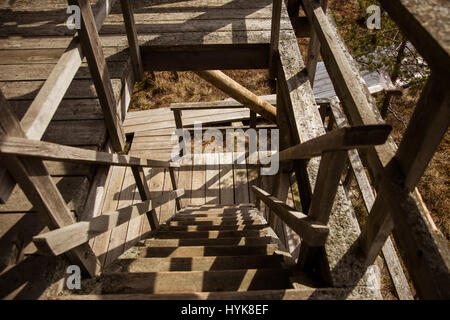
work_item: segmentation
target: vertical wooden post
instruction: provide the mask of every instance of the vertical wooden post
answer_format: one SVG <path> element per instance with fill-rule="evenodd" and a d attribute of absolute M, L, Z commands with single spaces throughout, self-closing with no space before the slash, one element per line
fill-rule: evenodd
<path fill-rule="evenodd" d="M 254 111 L 250 110 L 250 128 L 257 130 L 256 129 L 257 114 Z"/>
<path fill-rule="evenodd" d="M 174 169 L 173 167 L 169 167 L 169 171 L 172 187 L 173 190 L 177 190 L 177 186 L 175 174 Z M 181 204 L 181 202 L 179 198 L 177 198 L 175 199 L 176 205 L 177 210 L 181 210 L 182 209 Z"/>
<path fill-rule="evenodd" d="M 132 172 L 135 179 L 138 190 L 142 201 L 151 200 L 151 196 L 150 191 L 148 186 L 143 168 L 140 166 L 132 166 Z M 154 231 L 159 228 L 159 223 L 156 212 L 153 208 L 151 211 L 147 213 L 147 217 L 150 224 L 151 230 Z"/>
<path fill-rule="evenodd" d="M 2 156 L 2 162 L 6 167 L 34 207 L 42 220 L 51 230 L 66 226 L 76 222 L 55 184 L 42 161 L 38 159 L 26 158 L 21 158 L 10 156 Z M 67 256 L 72 263 L 79 265 L 82 270 L 91 276 L 97 275 L 100 270 L 100 264 L 88 243 L 86 243 L 68 252 Z M 0 135 L 10 135 L 25 138 L 25 134 L 21 128 L 18 120 L 10 108 L 8 102 L 0 90 Z"/>
<path fill-rule="evenodd" d="M 109 73 L 101 46 L 100 40 L 95 23 L 92 10 L 88 0 L 69 0 L 69 4 L 79 5 L 82 17 L 81 26 L 79 33 L 83 52 L 86 57 L 91 75 L 96 88 L 97 93 L 103 112 L 107 129 L 110 136 L 114 151 L 119 152 L 123 150 L 125 143 L 125 136 L 123 130 L 120 116 L 117 110 L 115 98 Z"/>
<path fill-rule="evenodd" d="M 308 54 L 306 63 L 306 67 L 311 85 L 313 88 L 315 76 L 317 64 L 320 52 L 320 41 L 316 33 L 312 27 L 311 29 L 311 33 L 309 45 L 308 50 Z M 328 4 L 328 0 L 319 0 L 324 12 L 326 13 L 327 8 Z M 311 1 L 307 0 L 305 1 Z"/>
<path fill-rule="evenodd" d="M 136 81 L 141 81 L 143 78 L 143 68 L 140 50 L 135 23 L 134 15 L 132 6 L 130 0 L 121 0 L 121 4 L 126 30 L 128 40 L 135 78 Z"/>
<path fill-rule="evenodd" d="M 182 117 L 182 111 L 178 109 L 173 109 L 174 116 L 176 128 L 179 130 L 183 130 Z M 183 135 L 179 137 L 180 157 L 184 156 L 183 155 L 183 150 L 186 150 L 187 146 Z"/>
<path fill-rule="evenodd" d="M 433 71 L 422 93 L 419 101 L 410 120 L 408 127 L 398 148 L 396 159 L 400 162 L 405 178 L 405 185 L 408 190 L 412 191 L 420 180 L 428 164 L 446 133 L 450 123 L 450 92 L 448 89 L 449 76 L 445 74 L 440 74 L 436 71 Z"/>
<path fill-rule="evenodd" d="M 334 151 L 324 152 L 321 159 L 317 178 L 308 215 L 313 220 L 327 225 L 336 194 L 340 181 L 342 172 L 346 163 L 347 157 L 347 150 L 342 151 Z M 298 261 L 301 268 L 308 269 L 316 264 L 322 248 L 314 248 L 309 246 L 303 241 L 300 248 L 299 258 Z"/>
<path fill-rule="evenodd" d="M 273 0 L 272 14 L 271 35 L 270 49 L 269 58 L 269 70 L 271 79 L 275 79 L 277 71 L 277 67 L 276 65 L 277 59 L 275 58 L 278 53 L 279 37 L 280 33 L 281 15 L 282 4 L 282 0 Z"/>

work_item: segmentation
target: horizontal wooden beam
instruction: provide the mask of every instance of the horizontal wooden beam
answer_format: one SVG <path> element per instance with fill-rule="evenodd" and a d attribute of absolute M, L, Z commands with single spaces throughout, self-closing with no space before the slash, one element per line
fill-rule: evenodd
<path fill-rule="evenodd" d="M 261 189 L 256 186 L 252 186 L 252 192 L 254 192 L 256 198 L 262 201 L 288 226 L 293 230 L 307 243 L 311 246 L 323 246 L 325 243 L 329 232 L 329 228 L 323 224 L 312 220 L 304 214 L 290 207 L 280 200 L 271 195 L 267 192 Z"/>
<path fill-rule="evenodd" d="M 180 167 L 179 163 L 134 157 L 126 155 L 116 154 L 85 149 L 61 145 L 52 143 L 9 136 L 2 136 L 0 139 L 0 154 L 20 156 L 35 157 L 45 160 L 55 161 L 70 162 L 89 164 L 104 165 L 127 166 L 157 167 L 161 168 L 176 167 Z"/>
<path fill-rule="evenodd" d="M 375 145 L 384 144 L 392 128 L 388 125 L 371 125 L 369 126 L 359 126 L 336 129 L 326 134 L 289 148 L 280 152 L 280 161 L 285 161 L 297 159 L 308 159 L 313 157 L 320 156 L 323 152 L 337 150 L 345 150 Z"/>
<path fill-rule="evenodd" d="M 275 107 L 259 97 L 232 79 L 222 72 L 217 70 L 209 70 L 207 71 L 196 71 L 195 73 L 221 90 L 253 111 L 259 113 L 266 119 L 276 124 L 276 107 Z"/>
<path fill-rule="evenodd" d="M 33 237 L 33 241 L 41 253 L 45 255 L 52 255 L 57 256 L 87 242 L 91 239 L 101 234 L 152 210 L 174 199 L 181 197 L 184 193 L 184 189 L 179 189 L 168 193 L 155 199 L 142 202 L 112 212 L 106 213 L 86 221 L 79 222 Z"/>
<path fill-rule="evenodd" d="M 268 68 L 269 48 L 269 44 L 251 44 L 239 45 L 232 44 L 228 45 L 194 45 L 173 47 L 155 46 L 142 46 L 141 51 L 143 62 L 144 71 L 176 71 L 221 70 L 246 69 L 264 69 Z"/>

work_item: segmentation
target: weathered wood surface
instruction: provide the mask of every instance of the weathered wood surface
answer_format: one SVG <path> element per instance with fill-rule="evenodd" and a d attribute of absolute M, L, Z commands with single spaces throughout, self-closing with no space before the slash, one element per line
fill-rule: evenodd
<path fill-rule="evenodd" d="M 403 268 L 397 254 L 392 241 L 390 237 L 388 237 L 382 249 L 383 255 L 398 296 L 400 300 L 413 300 L 413 296 L 408 282 L 404 273 Z M 363 199 L 366 210 L 370 213 L 371 210 L 375 201 L 375 195 L 358 153 L 356 150 L 349 150 L 348 155 L 351 167 L 351 172 L 353 172 Z M 330 106 L 334 121 L 336 122 L 337 127 L 343 127 L 348 124 L 337 99 L 332 99 L 330 102 Z"/>
<path fill-rule="evenodd" d="M 10 157 L 3 157 L 2 162 L 6 167 L 14 179 L 20 186 L 30 201 L 34 206 L 42 221 L 51 229 L 55 229 L 72 224 L 75 220 L 71 213 L 58 189 L 41 160 L 37 159 Z M 0 125 L 0 135 L 5 136 L 12 136 L 25 137 L 25 133 L 21 128 L 18 120 L 15 116 L 10 108 L 6 99 L 0 90 L 0 110 L 2 114 Z M 89 245 L 86 244 L 75 249 L 68 253 L 69 259 L 75 263 L 79 263 L 80 267 L 91 276 L 95 276 L 99 271 L 96 258 Z"/>
<path fill-rule="evenodd" d="M 82 222 L 78 222 L 34 237 L 33 241 L 36 245 L 41 253 L 48 255 L 59 255 L 87 242 L 92 238 L 140 216 L 158 207 L 171 200 L 184 195 L 184 190 L 175 190 L 159 198 L 148 200 L 111 212 L 104 213 L 100 216 Z"/>
<path fill-rule="evenodd" d="M 320 246 L 324 244 L 329 231 L 328 227 L 324 224 L 319 223 L 302 213 L 295 210 L 262 189 L 255 186 L 251 188 L 257 198 L 264 202 L 276 215 L 302 238 L 307 243 L 312 246 Z"/>
<path fill-rule="evenodd" d="M 368 167 L 371 172 L 378 191 L 378 196 L 385 202 L 374 205 L 362 237 L 366 238 L 365 234 L 372 234 L 366 242 L 366 249 L 366 253 L 370 253 L 367 263 L 372 263 L 394 226 L 391 216 L 395 217 L 397 222 L 394 231 L 399 247 L 405 247 L 401 251 L 420 296 L 429 298 L 448 297 L 448 291 L 450 279 L 450 253 L 443 237 L 435 228 L 420 197 L 417 190 L 410 192 L 403 187 L 404 177 L 398 176 L 399 172 L 403 172 L 402 163 L 393 158 L 396 152 L 395 145 L 391 138 L 386 144 L 373 148 L 364 151 L 368 161 Z M 326 15 L 316 1 L 304 1 L 305 8 L 313 28 L 318 34 L 322 47 L 322 55 L 329 71 L 337 92 L 352 125 L 383 123 L 381 117 L 359 72 L 353 59 L 348 52 L 330 14 Z M 373 243 L 376 247 L 369 245 L 371 239 L 379 239 Z"/>
<path fill-rule="evenodd" d="M 308 78 L 304 71 L 304 66 L 295 36 L 293 33 L 287 33 L 289 39 L 281 39 L 279 48 L 280 54 L 280 66 L 278 70 L 278 77 L 281 81 L 280 91 L 287 106 L 287 110 L 293 134 L 293 143 L 297 144 L 312 139 L 325 133 L 318 109 L 315 104 L 313 92 Z M 334 286 L 348 286 L 350 282 L 355 284 L 364 280 L 367 269 L 357 252 L 351 250 L 355 241 L 358 237 L 359 231 L 356 220 L 353 214 L 351 205 L 345 195 L 343 188 L 339 185 L 336 195 L 329 223 L 330 231 L 324 252 L 328 263 L 325 273 L 331 274 L 331 281 Z M 313 191 L 318 169 L 319 159 L 311 159 L 305 166 L 296 172 L 296 177 L 299 181 L 298 186 L 306 186 Z M 302 206 L 307 198 L 301 196 Z M 340 246 L 333 246 L 337 242 Z M 302 175 L 305 180 L 301 181 Z"/>
<path fill-rule="evenodd" d="M 99 36 L 96 26 L 92 10 L 87 0 L 69 0 L 70 4 L 78 5 L 82 16 L 81 23 L 81 28 L 78 32 L 82 48 L 88 62 L 89 69 L 92 76 L 104 115 L 105 121 L 114 151 L 119 152 L 123 150 L 125 142 L 125 137 L 123 131 L 121 118 L 116 106 L 116 102 L 110 77 L 103 51 L 100 43 Z"/>
<path fill-rule="evenodd" d="M 121 0 L 121 5 L 124 21 L 126 28 L 126 32 L 129 44 L 130 49 L 130 53 L 133 66 L 133 69 L 136 81 L 141 81 L 143 77 L 143 70 L 141 54 L 139 45 L 138 40 L 133 9 L 132 2 L 129 0 Z"/>
<path fill-rule="evenodd" d="M 348 127 L 334 130 L 322 136 L 309 140 L 305 142 L 281 151 L 280 154 L 280 161 L 299 159 L 307 159 L 319 156 L 324 152 L 331 151 L 354 149 L 360 147 L 384 144 L 392 128 L 388 125 L 374 125 L 372 126 Z"/>

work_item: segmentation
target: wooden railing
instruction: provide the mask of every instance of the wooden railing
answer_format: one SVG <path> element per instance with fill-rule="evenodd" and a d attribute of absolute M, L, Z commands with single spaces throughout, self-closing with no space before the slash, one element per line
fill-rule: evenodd
<path fill-rule="evenodd" d="M 412 116 L 404 137 L 397 150 L 391 137 L 386 144 L 360 150 L 367 160 L 368 168 L 377 193 L 367 221 L 360 236 L 360 242 L 366 257 L 367 266 L 372 264 L 384 246 L 390 234 L 394 231 L 394 236 L 419 297 L 448 299 L 450 295 L 450 253 L 444 237 L 434 225 L 416 187 L 419 180 L 440 142 L 447 131 L 450 119 L 449 92 L 445 85 L 449 79 L 450 64 L 448 47 L 437 24 L 427 24 L 430 15 L 437 19 L 442 18 L 442 10 L 430 0 L 417 3 L 404 0 L 380 1 L 383 6 L 430 65 L 432 73 Z M 345 44 L 340 36 L 331 14 L 326 12 L 326 1 L 310 0 L 301 0 L 302 4 L 310 24 L 312 39 L 308 54 L 307 71 L 311 84 L 314 78 L 314 72 L 319 50 L 337 94 L 349 119 L 350 125 L 370 125 L 384 123 L 359 72 L 356 64 L 346 49 Z M 308 204 L 308 189 L 300 190 Z M 289 1 L 291 8 L 298 1 Z M 322 158 L 321 167 L 323 162 L 330 162 L 326 158 Z M 415 7 L 421 5 L 421 10 Z M 281 89 L 286 90 L 281 83 Z M 426 17 L 421 14 L 427 12 Z"/>
<path fill-rule="evenodd" d="M 294 146 L 281 151 L 279 155 L 279 162 L 303 159 L 309 159 L 318 156 L 322 157 L 309 211 L 306 215 L 292 208 L 260 188 L 253 186 L 252 190 L 255 194 L 256 198 L 264 202 L 282 221 L 299 235 L 303 240 L 301 248 L 299 261 L 300 265 L 309 263 L 312 248 L 324 246 L 328 232 L 328 221 L 336 192 L 347 158 L 347 150 L 352 149 L 384 144 L 392 128 L 387 125 L 372 125 L 374 126 L 352 127 L 338 129 L 303 143 Z"/>
<path fill-rule="evenodd" d="M 38 93 L 20 122 L 21 127 L 26 137 L 35 140 L 40 140 L 50 123 L 58 107 L 84 59 L 86 57 L 102 110 L 110 141 L 114 151 L 118 152 L 122 151 L 125 144 L 125 138 L 122 126 L 122 120 L 116 105 L 116 100 L 113 93 L 112 86 L 98 33 L 116 0 L 99 0 L 92 9 L 88 0 L 69 0 L 68 3 L 80 7 L 82 18 L 81 28 L 72 40 Z M 135 79 L 139 81 L 142 77 L 142 64 L 130 0 L 120 0 L 122 7 L 128 40 L 130 45 L 130 53 Z M 0 203 L 6 203 L 15 185 L 15 181 L 4 168 L 0 168 Z"/>
<path fill-rule="evenodd" d="M 17 182 L 49 229 L 57 231 L 66 227 L 81 232 L 80 236 L 86 236 L 85 229 L 77 229 L 79 225 L 75 220 L 51 177 L 42 160 L 50 160 L 112 166 L 131 166 L 143 203 L 124 209 L 116 214 L 112 213 L 107 216 L 118 224 L 127 219 L 146 212 L 152 229 L 159 228 L 154 208 L 175 197 L 177 209 L 181 208 L 179 198 L 183 191 L 176 189 L 176 181 L 173 169 L 177 164 L 64 146 L 40 141 L 84 58 L 86 58 L 102 110 L 113 151 L 122 151 L 125 145 L 125 137 L 122 127 L 122 120 L 113 91 L 108 69 L 102 49 L 98 32 L 116 0 L 99 0 L 92 10 L 88 0 L 68 0 L 68 4 L 79 6 L 81 13 L 81 28 L 71 41 L 67 49 L 59 60 L 20 122 L 11 110 L 5 97 L 0 91 L 0 138 L 2 165 L 0 172 L 0 201 L 5 204 Z M 46 242 L 47 252 L 57 252 L 50 249 L 50 245 L 62 246 L 70 249 L 65 250 L 70 261 L 80 266 L 84 271 L 92 276 L 100 272 L 98 260 L 88 243 L 84 241 L 75 245 L 67 238 L 61 242 L 55 242 L 55 237 L 50 242 Z M 120 0 L 123 13 L 135 80 L 142 80 L 143 73 L 141 58 L 130 0 Z M 164 198 L 152 200 L 142 167 L 160 167 L 169 168 L 172 184 L 175 191 Z M 109 230 L 114 224 L 103 225 L 101 219 L 84 221 L 99 230 Z M 37 245 L 44 249 L 43 241 L 36 240 Z M 92 229 L 88 229 L 88 238 L 93 234 Z"/>
<path fill-rule="evenodd" d="M 181 207 L 180 197 L 184 194 L 184 190 L 177 190 L 174 169 L 180 165 L 176 163 L 153 160 L 89 150 L 40 141 L 27 139 L 18 120 L 0 90 L 0 111 L 3 115 L 0 119 L 0 155 L 6 168 L 22 189 L 27 197 L 37 210 L 41 218 L 52 231 L 48 233 L 37 236 L 33 239 L 40 250 L 44 253 L 57 255 L 66 252 L 70 261 L 79 265 L 89 274 L 93 276 L 99 273 L 99 263 L 87 241 L 93 237 L 107 231 L 140 215 L 146 213 L 152 230 L 159 229 L 159 223 L 154 209 L 168 201 L 175 199 L 178 211 Z M 43 159 L 53 161 L 74 162 L 87 164 L 131 167 L 140 196 L 143 202 L 123 209 L 81 222 L 76 222 L 73 217 L 63 198 L 43 163 Z M 152 167 L 169 168 L 172 186 L 174 191 L 158 199 L 151 199 L 149 189 L 143 167 Z"/>

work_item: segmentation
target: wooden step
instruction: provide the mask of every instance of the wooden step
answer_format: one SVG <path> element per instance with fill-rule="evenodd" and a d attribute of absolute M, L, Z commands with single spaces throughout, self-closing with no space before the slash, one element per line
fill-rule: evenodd
<path fill-rule="evenodd" d="M 258 210 L 254 208 L 242 208 L 236 209 L 228 208 L 220 209 L 215 208 L 211 209 L 193 209 L 181 210 L 176 214 L 183 215 L 206 214 L 213 215 L 225 215 L 246 214 L 259 214 Z"/>
<path fill-rule="evenodd" d="M 184 215 L 185 216 L 180 215 L 176 215 L 170 220 L 173 221 L 214 221 L 218 220 L 225 221 L 235 221 L 256 220 L 260 220 L 263 218 L 262 217 L 255 215 L 247 215 L 243 216 L 239 215 L 236 216 L 230 215 L 218 217 L 216 215 L 212 216 L 202 216 L 196 217 L 198 216 Z"/>
<path fill-rule="evenodd" d="M 240 238 L 210 238 L 206 239 L 202 238 L 194 239 L 189 238 L 185 239 L 147 239 L 144 244 L 148 247 L 168 247 L 191 246 L 222 246 L 231 245 L 229 246 L 238 245 L 240 246 L 245 245 L 263 245 L 272 243 L 276 243 L 276 239 L 272 237 L 244 237 Z"/>
<path fill-rule="evenodd" d="M 172 226 L 185 225 L 241 225 L 251 225 L 266 224 L 266 222 L 261 219 L 251 220 L 224 220 L 219 218 L 215 219 L 201 218 L 197 218 L 197 219 L 193 219 L 173 221 L 168 222 L 168 225 Z M 203 220 L 196 220 L 198 219 L 202 219 Z"/>
<path fill-rule="evenodd" d="M 269 226 L 266 224 L 244 225 L 215 225 L 211 226 L 205 225 L 190 225 L 172 226 L 164 224 L 160 228 L 161 231 L 200 231 L 219 230 L 217 231 L 224 230 L 222 231 L 231 230 L 237 231 L 246 230 L 254 230 L 267 228 Z"/>
<path fill-rule="evenodd" d="M 347 288 L 316 288 L 312 289 L 293 289 L 271 290 L 232 291 L 216 292 L 201 292 L 181 293 L 147 294 L 107 294 L 85 295 L 75 295 L 58 296 L 50 298 L 50 300 L 343 300 L 347 299 L 352 300 L 357 300 L 372 299 L 373 296 L 366 294 L 371 291 L 367 289 L 361 292 L 352 292 Z"/>
<path fill-rule="evenodd" d="M 205 239 L 226 238 L 256 237 L 262 237 L 268 234 L 268 229 L 263 229 L 261 230 L 243 230 L 239 231 L 229 230 L 195 231 L 161 231 L 157 232 L 155 238 L 164 239 L 176 239 L 185 238 L 194 239 L 201 238 Z"/>
<path fill-rule="evenodd" d="M 187 271 L 136 273 L 115 273 L 103 275 L 102 292 L 107 294 L 116 293 L 171 293 L 194 292 L 229 291 L 264 290 L 271 289 L 284 289 L 291 288 L 289 279 L 290 272 L 280 268 L 275 269 L 252 269 L 232 270 L 210 271 Z"/>
<path fill-rule="evenodd" d="M 184 257 L 162 258 L 149 258 L 127 259 L 121 259 L 113 266 L 113 270 L 123 272 L 141 272 L 186 271 L 203 271 L 222 270 L 245 269 L 281 268 L 285 258 L 283 255 L 275 255 L 232 256 L 204 257 Z"/>
<path fill-rule="evenodd" d="M 178 214 L 177 212 L 177 215 L 173 217 L 173 220 L 178 220 L 190 218 L 208 217 L 211 218 L 234 219 L 258 218 L 262 217 L 256 213 L 243 212 L 229 213 L 212 213 L 208 212 L 202 213 L 195 212 L 197 213 L 188 213 Z"/>
<path fill-rule="evenodd" d="M 269 245 L 247 246 L 192 246 L 170 247 L 164 247 L 142 248 L 139 249 L 139 257 L 184 257 L 207 256 L 229 256 L 240 255 L 238 256 L 247 255 L 272 255 L 279 248 L 274 244 L 267 244 Z"/>

